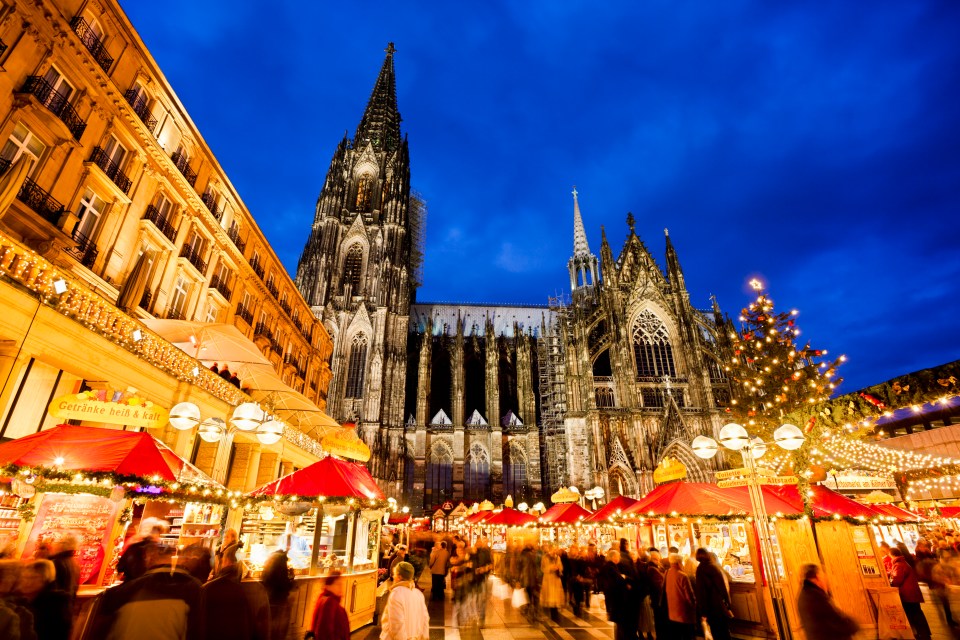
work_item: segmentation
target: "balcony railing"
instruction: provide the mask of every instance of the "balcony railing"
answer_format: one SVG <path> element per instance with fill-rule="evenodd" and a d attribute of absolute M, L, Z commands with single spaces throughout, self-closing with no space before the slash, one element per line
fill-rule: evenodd
<path fill-rule="evenodd" d="M 60 119 L 67 127 L 76 140 L 80 139 L 86 127 L 86 123 L 82 120 L 67 100 L 67 96 L 56 91 L 42 76 L 28 76 L 20 92 L 34 96 L 50 111 Z"/>
<path fill-rule="evenodd" d="M 206 271 L 206 263 L 203 259 L 199 251 L 198 251 L 191 245 L 188 244 L 183 246 L 180 253 L 180 257 L 185 258 L 202 274 Z"/>
<path fill-rule="evenodd" d="M 139 303 L 138 306 L 148 312 L 152 301 L 152 292 L 148 289 L 146 289 L 143 294 Z"/>
<path fill-rule="evenodd" d="M 236 315 L 244 320 L 248 325 L 252 325 L 253 316 L 252 311 L 247 309 L 242 303 L 237 306 Z"/>
<path fill-rule="evenodd" d="M 265 323 L 261 322 L 256 325 L 254 332 L 254 336 L 260 336 L 265 337 L 272 341 L 273 337 L 271 330 L 267 327 Z"/>
<path fill-rule="evenodd" d="M 72 255 L 84 266 L 92 269 L 98 254 L 98 249 L 95 243 L 85 235 L 79 231 L 79 227 L 73 231 L 72 237 L 77 245 L 67 251 Z"/>
<path fill-rule="evenodd" d="M 227 282 L 221 279 L 219 275 L 214 275 L 210 282 L 209 287 L 219 292 L 227 300 L 231 299 L 232 292 Z"/>
<path fill-rule="evenodd" d="M 271 337 L 270 344 L 271 349 L 274 353 L 281 354 L 282 352 L 282 347 L 277 340 Z"/>
<path fill-rule="evenodd" d="M 255 259 L 250 262 L 250 265 L 253 270 L 262 280 L 265 276 L 265 272 L 263 267 L 258 259 Z"/>
<path fill-rule="evenodd" d="M 114 59 L 107 52 L 103 44 L 97 35 L 83 17 L 77 15 L 71 22 L 71 27 L 79 37 L 81 41 L 104 71 L 108 73 Z"/>
<path fill-rule="evenodd" d="M 119 166 L 111 160 L 107 154 L 100 146 L 94 147 L 89 161 L 92 162 L 102 169 L 107 176 L 111 179 L 124 194 L 128 194 L 132 183 L 130 179 L 121 171 Z"/>
<path fill-rule="evenodd" d="M 189 166 L 189 159 L 183 151 L 177 150 L 171 157 L 174 164 L 191 186 L 195 186 L 197 175 Z"/>
<path fill-rule="evenodd" d="M 285 301 L 281 301 L 279 305 L 283 311 L 289 315 L 291 314 L 291 307 L 289 303 Z"/>
<path fill-rule="evenodd" d="M 153 205 L 149 205 L 146 210 L 143 219 L 147 220 L 153 223 L 160 232 L 172 242 L 176 239 L 176 230 L 167 218 L 162 215 Z"/>
<path fill-rule="evenodd" d="M 181 320 L 185 320 L 185 314 L 183 309 L 178 309 L 172 308 L 168 310 L 167 319 Z"/>
<path fill-rule="evenodd" d="M 38 186 L 32 179 L 27 177 L 17 195 L 17 199 L 24 203 L 40 216 L 55 226 L 57 226 L 65 211 L 64 205 L 54 198 L 46 191 Z"/>
<path fill-rule="evenodd" d="M 284 364 L 291 365 L 297 365 L 297 357 L 289 353 L 283 356 L 283 360 Z"/>
<path fill-rule="evenodd" d="M 157 119 L 152 117 L 146 95 L 136 89 L 131 89 L 125 92 L 125 99 L 149 131 L 153 133 L 157 123 Z"/>
<path fill-rule="evenodd" d="M 228 231 L 227 236 L 234 244 L 241 253 L 242 254 L 245 250 L 246 245 L 244 241 L 240 239 L 239 234 L 239 227 L 236 225 L 232 225 Z"/>
<path fill-rule="evenodd" d="M 267 290 L 276 298 L 280 295 L 276 284 L 272 281 L 265 283 Z"/>
<path fill-rule="evenodd" d="M 210 192 L 208 191 L 201 195 L 201 200 L 205 205 L 217 221 L 221 220 L 223 216 L 224 210 L 223 208 L 218 209 L 216 205 L 216 197 Z"/>

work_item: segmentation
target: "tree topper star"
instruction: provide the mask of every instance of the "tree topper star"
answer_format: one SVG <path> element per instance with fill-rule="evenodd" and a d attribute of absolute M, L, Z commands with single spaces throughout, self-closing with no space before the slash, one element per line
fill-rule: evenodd
<path fill-rule="evenodd" d="M 763 287 L 763 283 L 757 279 L 755 278 L 750 281 L 749 280 L 749 285 L 755 290 L 760 291 Z"/>

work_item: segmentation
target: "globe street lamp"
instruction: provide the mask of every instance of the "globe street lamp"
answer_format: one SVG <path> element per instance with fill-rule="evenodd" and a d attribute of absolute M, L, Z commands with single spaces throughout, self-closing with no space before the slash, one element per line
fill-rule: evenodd
<path fill-rule="evenodd" d="M 785 450 L 794 451 L 804 444 L 804 436 L 799 428 L 791 424 L 785 424 L 774 430 L 774 443 L 767 443 L 758 437 L 751 438 L 744 427 L 734 422 L 723 426 L 718 435 L 720 445 L 727 449 L 740 452 L 744 463 L 746 484 L 757 527 L 762 561 L 765 568 L 776 615 L 774 622 L 779 639 L 788 640 L 792 637 L 781 582 L 779 568 L 776 562 L 762 491 L 756 469 L 756 461 L 766 453 L 768 444 L 775 444 Z M 705 436 L 697 436 L 690 445 L 697 457 L 708 459 L 716 455 L 719 449 L 717 441 Z"/>

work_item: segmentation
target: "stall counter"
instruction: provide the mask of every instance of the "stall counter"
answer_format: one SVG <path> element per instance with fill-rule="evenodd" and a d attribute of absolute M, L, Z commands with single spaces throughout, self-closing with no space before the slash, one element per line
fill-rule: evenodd
<path fill-rule="evenodd" d="M 348 616 L 351 632 L 372 622 L 376 610 L 377 570 L 371 570 L 342 575 L 343 593 L 341 603 Z M 297 576 L 295 580 L 295 588 L 291 595 L 291 626 L 299 630 L 298 637 L 302 637 L 310 628 L 315 605 L 322 589 L 323 576 Z"/>

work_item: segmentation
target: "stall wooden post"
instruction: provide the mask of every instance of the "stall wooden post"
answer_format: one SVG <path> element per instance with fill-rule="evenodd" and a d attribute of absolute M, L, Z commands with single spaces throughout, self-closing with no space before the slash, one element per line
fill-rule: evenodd
<path fill-rule="evenodd" d="M 318 574 L 319 570 L 317 566 L 317 562 L 319 558 L 319 549 L 322 536 L 323 517 L 323 504 L 319 503 L 316 510 L 316 517 L 309 569 L 309 575 L 314 576 Z"/>

